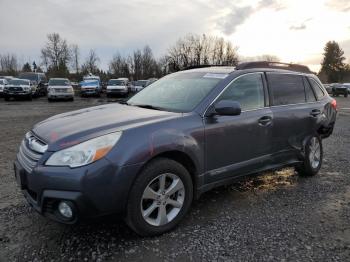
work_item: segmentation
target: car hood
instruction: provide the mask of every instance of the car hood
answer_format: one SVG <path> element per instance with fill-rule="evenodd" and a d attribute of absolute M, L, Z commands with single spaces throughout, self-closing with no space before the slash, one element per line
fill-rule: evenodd
<path fill-rule="evenodd" d="M 122 131 L 139 126 L 182 116 L 182 113 L 177 113 L 162 111 L 141 108 L 132 106 L 117 104 L 109 104 L 100 106 L 83 109 L 62 114 L 57 115 L 47 119 L 37 124 L 33 127 L 32 132 L 47 143 L 49 146 L 48 151 L 56 151 L 104 134 L 117 131 Z"/>

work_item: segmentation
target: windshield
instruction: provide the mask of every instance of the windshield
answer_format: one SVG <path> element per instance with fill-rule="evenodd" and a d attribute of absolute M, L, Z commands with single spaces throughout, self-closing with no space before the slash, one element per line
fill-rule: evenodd
<path fill-rule="evenodd" d="M 134 96 L 128 101 L 128 104 L 137 106 L 138 105 L 146 105 L 163 109 L 167 111 L 184 112 L 192 111 L 222 79 L 218 77 L 213 77 L 209 74 L 203 73 L 185 73 L 177 73 L 163 78 L 157 81 L 145 88 Z"/>
<path fill-rule="evenodd" d="M 21 79 L 25 79 L 33 81 L 38 81 L 38 75 L 34 74 L 22 74 L 18 77 Z"/>
<path fill-rule="evenodd" d="M 139 86 L 146 87 L 148 80 L 139 80 L 135 82 L 135 86 Z"/>
<path fill-rule="evenodd" d="M 121 80 L 109 80 L 108 82 L 108 86 L 120 86 L 124 85 L 123 86 L 125 85 L 125 81 Z"/>
<path fill-rule="evenodd" d="M 50 79 L 49 82 L 49 86 L 70 86 L 70 83 L 68 79 Z"/>
<path fill-rule="evenodd" d="M 10 80 L 9 84 L 12 85 L 29 85 L 29 81 L 17 79 L 15 80 Z"/>

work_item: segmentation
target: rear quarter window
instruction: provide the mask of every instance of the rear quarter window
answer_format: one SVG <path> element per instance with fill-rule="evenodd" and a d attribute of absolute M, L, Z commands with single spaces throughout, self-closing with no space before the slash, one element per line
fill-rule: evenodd
<path fill-rule="evenodd" d="M 271 95 L 272 97 L 273 105 L 280 105 L 297 104 L 306 102 L 303 78 L 301 75 L 286 74 L 276 73 L 268 73 L 267 78 Z"/>
<path fill-rule="evenodd" d="M 318 100 L 322 99 L 325 95 L 325 92 L 319 84 L 314 79 L 309 77 L 310 78 L 308 78 L 311 85 L 316 95 L 317 99 Z"/>
<path fill-rule="evenodd" d="M 305 90 L 306 100 L 308 102 L 313 102 L 317 101 L 312 87 L 311 86 L 309 82 L 305 77 L 304 79 Z"/>

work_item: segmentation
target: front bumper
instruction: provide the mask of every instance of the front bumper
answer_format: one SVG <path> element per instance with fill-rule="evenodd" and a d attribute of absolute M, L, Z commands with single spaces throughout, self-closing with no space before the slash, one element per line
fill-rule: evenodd
<path fill-rule="evenodd" d="M 82 94 L 80 95 L 95 95 L 100 94 L 100 90 L 98 89 L 81 89 L 80 93 Z"/>
<path fill-rule="evenodd" d="M 80 220 L 116 213 L 123 214 L 127 203 L 127 196 L 135 176 L 139 171 L 142 165 L 140 164 L 121 167 L 118 167 L 106 159 L 102 159 L 84 167 L 77 168 L 38 166 L 34 168 L 32 172 L 28 173 L 17 159 L 14 164 L 15 174 L 16 180 L 24 195 L 28 203 L 39 213 L 53 220 L 67 224 L 73 224 Z M 60 215 L 57 209 L 58 203 L 63 200 L 69 201 L 74 204 L 75 213 L 74 218 L 69 221 Z"/>
<path fill-rule="evenodd" d="M 2 93 L 4 97 L 21 97 L 30 96 L 31 94 L 31 92 L 4 92 Z"/>
<path fill-rule="evenodd" d="M 74 98 L 74 93 L 48 93 L 48 98 L 51 99 L 69 99 Z"/>
<path fill-rule="evenodd" d="M 124 95 L 128 94 L 128 90 L 126 89 L 107 89 L 106 91 L 107 95 Z"/>

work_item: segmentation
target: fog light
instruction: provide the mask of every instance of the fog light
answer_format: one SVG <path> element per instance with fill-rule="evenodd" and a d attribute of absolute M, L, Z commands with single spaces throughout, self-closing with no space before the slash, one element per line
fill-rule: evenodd
<path fill-rule="evenodd" d="M 66 218 L 72 218 L 73 216 L 73 212 L 72 208 L 67 202 L 63 201 L 61 201 L 58 206 L 58 210 L 61 215 Z"/>

